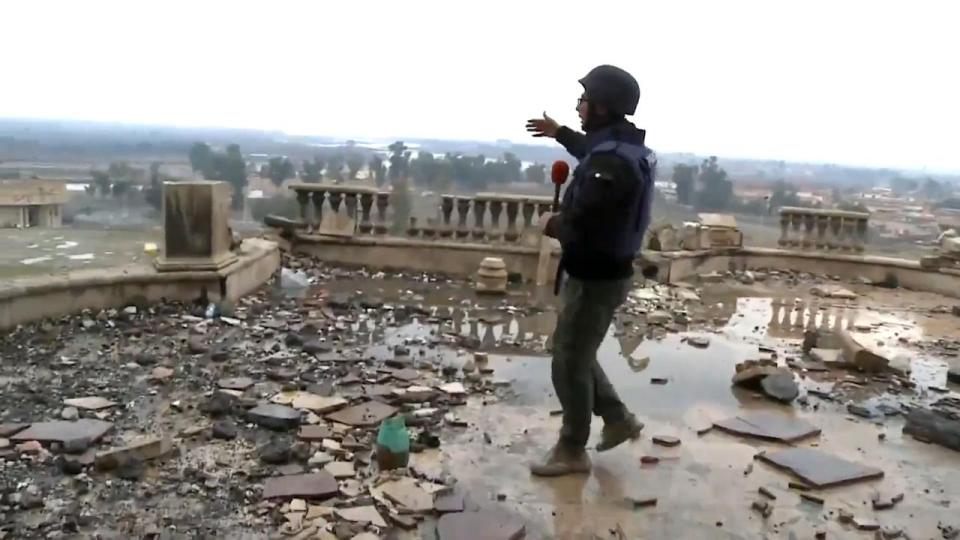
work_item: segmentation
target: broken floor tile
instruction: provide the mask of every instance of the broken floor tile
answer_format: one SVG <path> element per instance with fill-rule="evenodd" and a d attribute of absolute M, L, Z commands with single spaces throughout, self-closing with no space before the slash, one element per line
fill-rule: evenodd
<path fill-rule="evenodd" d="M 96 411 L 115 406 L 116 403 L 105 398 L 97 396 L 91 396 L 89 397 L 85 397 L 66 399 L 62 402 L 66 405 L 80 409 L 92 410 Z"/>
<path fill-rule="evenodd" d="M 262 404 L 246 412 L 247 417 L 250 421 L 268 429 L 277 430 L 283 430 L 295 428 L 300 424 L 301 413 L 297 410 L 286 406 L 275 404 Z"/>
<path fill-rule="evenodd" d="M 0 436 L 5 438 L 25 429 L 30 426 L 30 424 L 24 423 L 10 423 L 6 424 L 0 424 Z"/>
<path fill-rule="evenodd" d="M 663 435 L 652 436 L 652 442 L 662 446 L 673 447 L 681 445 L 681 441 L 678 437 Z"/>
<path fill-rule="evenodd" d="M 360 506 L 349 508 L 337 508 L 334 512 L 337 516 L 344 520 L 359 523 L 369 523 L 379 527 L 386 527 L 386 523 L 374 506 Z"/>
<path fill-rule="evenodd" d="M 430 512 L 434 507 L 434 499 L 432 494 L 421 487 L 414 478 L 404 477 L 397 480 L 385 483 L 378 488 L 385 498 L 411 512 L 417 513 Z"/>
<path fill-rule="evenodd" d="M 327 498 L 337 494 L 340 487 L 331 474 L 324 472 L 272 477 L 266 479 L 262 495 L 262 499 L 293 498 L 299 498 L 310 499 Z"/>
<path fill-rule="evenodd" d="M 271 402 L 283 405 L 288 405 L 296 409 L 305 409 L 320 414 L 334 411 L 347 405 L 348 401 L 340 396 L 335 396 L 325 397 L 308 392 L 298 391 L 292 392 L 282 392 L 271 398 Z"/>
<path fill-rule="evenodd" d="M 444 392 L 450 395 L 465 395 L 467 392 L 465 386 L 460 382 L 452 382 L 440 386 L 439 389 Z"/>
<path fill-rule="evenodd" d="M 246 377 L 233 377 L 231 378 L 221 378 L 218 382 L 219 388 L 238 391 L 243 391 L 254 385 L 253 379 Z"/>
<path fill-rule="evenodd" d="M 97 454 L 95 458 L 95 467 L 99 470 L 104 471 L 111 470 L 131 462 L 140 462 L 158 458 L 167 454 L 173 450 L 173 442 L 169 439 L 158 437 L 145 437 L 134 441 L 129 445 L 104 451 Z"/>
<path fill-rule="evenodd" d="M 377 425 L 382 421 L 396 413 L 397 409 L 395 407 L 376 401 L 371 401 L 362 404 L 346 408 L 330 414 L 326 415 L 327 419 L 343 424 L 354 426 L 360 426 L 364 427 Z"/>
<path fill-rule="evenodd" d="M 448 513 L 442 516 L 437 522 L 437 535 L 439 540 L 475 540 L 481 538 L 485 540 L 519 540 L 525 537 L 525 524 L 517 517 L 494 511 L 481 511 L 475 512 Z"/>
<path fill-rule="evenodd" d="M 298 438 L 305 441 L 320 441 L 333 435 L 333 431 L 329 426 L 323 425 L 304 425 L 306 426 L 301 426 L 298 432 Z"/>
<path fill-rule="evenodd" d="M 28 428 L 9 437 L 11 441 L 18 442 L 33 440 L 44 442 L 57 442 L 64 443 L 68 441 L 81 440 L 91 443 L 96 442 L 113 427 L 113 423 L 92 419 L 83 419 L 75 421 L 55 421 L 35 423 Z"/>
<path fill-rule="evenodd" d="M 860 481 L 881 478 L 884 474 L 882 470 L 874 467 L 866 466 L 839 458 L 811 448 L 794 448 L 786 450 L 762 453 L 758 456 L 760 460 L 771 465 L 791 472 L 805 482 L 816 488 L 825 488 Z"/>
<path fill-rule="evenodd" d="M 448 489 L 435 494 L 433 504 L 435 511 L 439 513 L 462 512 L 465 507 L 464 494 L 456 489 Z"/>
<path fill-rule="evenodd" d="M 354 477 L 356 474 L 353 463 L 349 462 L 335 461 L 326 464 L 323 469 L 337 479 L 350 478 Z"/>
<path fill-rule="evenodd" d="M 714 422 L 714 426 L 726 432 L 746 436 L 789 443 L 820 434 L 821 430 L 805 421 L 788 415 L 770 412 L 759 412 L 746 414 Z"/>

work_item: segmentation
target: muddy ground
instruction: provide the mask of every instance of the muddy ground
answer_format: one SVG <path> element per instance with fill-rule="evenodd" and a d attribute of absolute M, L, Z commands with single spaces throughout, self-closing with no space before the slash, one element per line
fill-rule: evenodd
<path fill-rule="evenodd" d="M 556 307 L 551 293 L 513 285 L 506 298 L 476 297 L 468 282 L 423 275 L 394 275 L 326 267 L 307 260 L 286 260 L 287 265 L 306 272 L 315 282 L 309 289 L 283 290 L 271 286 L 235 305 L 217 305 L 218 317 L 206 318 L 206 306 L 160 305 L 84 314 L 17 329 L 0 341 L 0 425 L 79 417 L 112 422 L 112 430 L 82 454 L 68 454 L 64 447 L 0 440 L 0 538 L 353 538 L 368 532 L 373 537 L 436 538 L 437 512 L 418 512 L 416 530 L 403 529 L 405 508 L 370 489 L 389 478 L 378 473 L 374 455 L 376 427 L 351 428 L 304 409 L 299 423 L 329 428 L 329 443 L 300 441 L 296 428 L 274 431 L 250 420 L 249 408 L 295 390 L 356 403 L 372 399 L 389 402 L 410 415 L 414 454 L 404 475 L 416 478 L 426 490 L 452 486 L 468 511 L 487 510 L 523 524 L 526 538 L 770 538 L 873 538 L 876 533 L 840 519 L 847 512 L 893 533 L 897 528 L 912 538 L 946 538 L 960 524 L 955 507 L 960 491 L 959 453 L 903 435 L 903 414 L 868 419 L 850 414 L 848 405 L 922 407 L 958 394 L 947 378 L 960 342 L 951 302 L 938 296 L 852 283 L 841 284 L 858 294 L 852 299 L 812 297 L 810 287 L 832 281 L 824 277 L 769 273 L 676 287 L 639 283 L 599 351 L 599 360 L 625 401 L 646 425 L 640 440 L 601 454 L 591 451 L 594 467 L 590 475 L 547 480 L 532 478 L 526 467 L 554 443 L 560 422 L 550 380 L 549 348 Z M 816 491 L 822 505 L 802 499 L 787 483 L 797 479 L 754 459 L 756 453 L 789 447 L 712 430 L 697 434 L 717 420 L 755 410 L 806 420 L 823 430 L 820 436 L 793 443 L 884 470 L 884 478 Z M 801 343 L 815 329 L 825 340 L 844 329 L 913 369 L 901 379 L 836 368 L 821 372 L 804 371 Z M 263 500 L 264 486 L 278 474 L 322 469 L 318 454 L 355 466 L 355 476 L 340 479 L 340 493 L 325 499 L 297 499 Z M 737 362 L 772 357 L 782 366 L 791 365 L 801 394 L 790 404 L 774 402 L 760 392 L 730 385 Z M 155 436 L 173 446 L 171 451 L 106 470 L 82 460 L 131 442 L 136 436 Z M 375 506 L 386 526 L 350 522 L 333 508 Z M 66 410 L 65 398 L 100 396 L 116 404 L 100 410 Z M 229 397 L 217 389 L 224 377 L 250 377 L 252 386 Z M 775 495 L 768 518 L 751 509 L 761 486 Z M 873 510 L 872 497 L 905 495 L 892 509 Z M 651 442 L 654 435 L 677 436 L 681 445 L 667 448 Z M 437 390 L 450 380 L 463 382 L 467 394 Z M 641 464 L 643 456 L 657 456 L 660 462 Z M 638 506 L 635 501 L 652 498 L 655 506 Z M 409 400 L 409 385 L 424 396 Z M 482 374 L 476 360 L 490 359 Z M 602 425 L 595 421 L 593 443 Z"/>

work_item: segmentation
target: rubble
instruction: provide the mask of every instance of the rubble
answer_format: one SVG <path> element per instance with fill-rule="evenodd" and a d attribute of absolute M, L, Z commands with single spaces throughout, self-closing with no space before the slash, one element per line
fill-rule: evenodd
<path fill-rule="evenodd" d="M 756 412 L 714 422 L 715 427 L 729 433 L 788 443 L 794 442 L 820 434 L 820 429 L 802 420 L 785 415 L 769 412 Z"/>
<path fill-rule="evenodd" d="M 881 469 L 855 463 L 809 448 L 793 448 L 793 449 L 761 453 L 756 457 L 760 460 L 778 468 L 788 470 L 808 484 L 819 489 L 861 481 L 882 478 L 884 474 Z"/>
<path fill-rule="evenodd" d="M 960 452 L 960 414 L 943 411 L 931 410 L 916 408 L 907 413 L 903 432 L 922 442 L 931 442 Z"/>
<path fill-rule="evenodd" d="M 289 407 L 275 404 L 261 404 L 250 410 L 246 414 L 247 418 L 252 422 L 269 429 L 281 431 L 298 427 L 300 423 L 301 412 Z"/>

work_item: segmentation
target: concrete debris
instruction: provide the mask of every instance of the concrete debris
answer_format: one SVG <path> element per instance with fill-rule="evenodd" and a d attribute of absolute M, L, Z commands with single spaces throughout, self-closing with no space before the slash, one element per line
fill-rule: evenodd
<path fill-rule="evenodd" d="M 943 411 L 915 408 L 907 414 L 903 432 L 922 442 L 934 443 L 956 451 L 960 451 L 960 415 Z"/>
<path fill-rule="evenodd" d="M 843 287 L 832 285 L 820 285 L 812 287 L 809 291 L 811 295 L 825 298 L 846 299 L 852 300 L 858 298 L 858 295 L 852 291 Z"/>
<path fill-rule="evenodd" d="M 158 437 L 144 437 L 126 446 L 101 452 L 96 455 L 94 463 L 97 469 L 103 471 L 109 471 L 128 464 L 142 462 L 162 457 L 174 450 L 173 442 L 169 439 Z"/>
<path fill-rule="evenodd" d="M 478 539 L 491 540 L 522 540 L 525 536 L 526 528 L 523 522 L 517 518 L 507 514 L 496 511 L 481 511 L 477 512 L 465 512 L 444 514 L 437 522 L 437 534 L 438 540 L 474 540 Z"/>
<path fill-rule="evenodd" d="M 821 489 L 861 481 L 882 478 L 884 474 L 881 469 L 852 462 L 809 448 L 793 448 L 793 449 L 762 453 L 756 457 L 760 460 L 775 467 L 789 471 L 811 486 Z"/>
<path fill-rule="evenodd" d="M 360 523 L 368 523 L 378 527 L 386 527 L 387 524 L 374 506 L 361 506 L 349 508 L 338 508 L 334 510 L 335 515 L 341 519 L 348 521 Z"/>
<path fill-rule="evenodd" d="M 115 406 L 116 403 L 105 398 L 97 396 L 93 396 L 87 397 L 64 399 L 64 405 L 75 407 L 81 409 L 97 411 Z"/>
<path fill-rule="evenodd" d="M 681 441 L 679 438 L 672 436 L 659 435 L 652 437 L 652 442 L 659 445 L 669 447 L 673 447 L 681 445 Z"/>
<path fill-rule="evenodd" d="M 336 480 L 328 472 L 281 476 L 268 478 L 265 483 L 262 496 L 265 499 L 294 498 L 315 499 L 323 499 L 331 497 L 339 492 L 339 486 Z"/>
<path fill-rule="evenodd" d="M 301 413 L 295 409 L 285 406 L 274 404 L 261 404 L 246 412 L 247 419 L 260 426 L 268 429 L 281 431 L 295 428 L 300 425 Z"/>
<path fill-rule="evenodd" d="M 843 352 L 844 360 L 853 367 L 862 371 L 873 373 L 881 372 L 887 369 L 889 365 L 888 359 L 864 346 L 861 341 L 856 338 L 849 332 L 844 331 L 839 333 L 840 342 Z"/>

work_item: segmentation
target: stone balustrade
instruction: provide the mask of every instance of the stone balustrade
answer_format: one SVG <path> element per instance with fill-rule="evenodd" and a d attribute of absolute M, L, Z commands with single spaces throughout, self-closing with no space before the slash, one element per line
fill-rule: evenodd
<path fill-rule="evenodd" d="M 441 195 L 435 214 L 426 216 L 411 216 L 404 235 L 411 238 L 515 243 L 520 241 L 524 232 L 536 226 L 540 216 L 552 208 L 552 196 L 526 196 L 492 193 L 479 193 L 473 196 Z M 371 187 L 339 185 L 298 183 L 292 185 L 300 207 L 300 219 L 306 226 L 308 233 L 322 232 L 321 226 L 327 213 L 343 215 L 355 221 L 355 235 L 386 235 L 392 224 L 391 192 Z"/>
<path fill-rule="evenodd" d="M 781 235 L 778 243 L 781 247 L 805 250 L 827 250 L 863 252 L 868 239 L 868 231 L 869 213 L 864 213 L 825 209 L 782 207 L 780 211 L 780 219 Z"/>

